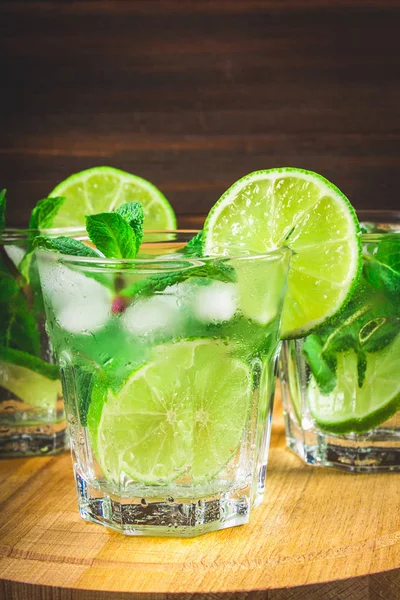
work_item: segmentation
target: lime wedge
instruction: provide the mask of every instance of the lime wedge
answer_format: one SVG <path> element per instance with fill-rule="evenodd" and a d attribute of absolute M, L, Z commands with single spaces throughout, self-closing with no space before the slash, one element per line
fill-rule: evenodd
<path fill-rule="evenodd" d="M 369 431 L 379 425 L 392 416 L 400 409 L 400 381 L 399 376 L 400 334 L 392 343 L 380 352 L 368 353 L 367 358 L 367 367 L 365 375 L 365 384 L 359 389 L 357 381 L 357 358 L 355 352 L 351 351 L 337 354 L 337 376 L 338 384 L 334 391 L 328 395 L 322 395 L 314 379 L 309 382 L 308 397 L 311 413 L 318 424 L 322 429 L 334 433 L 343 434 L 353 432 L 361 433 Z"/>
<path fill-rule="evenodd" d="M 211 210 L 204 225 L 203 252 L 208 256 L 259 254 L 287 245 L 294 251 L 291 264 L 282 322 L 282 338 L 303 337 L 340 310 L 350 297 L 357 283 L 361 269 L 361 252 L 360 229 L 355 212 L 347 198 L 330 182 L 316 173 L 294 168 L 278 168 L 249 174 L 232 185 L 217 202 Z"/>
<path fill-rule="evenodd" d="M 167 344 L 158 347 L 153 354 L 152 360 L 131 375 L 119 393 L 115 394 L 108 390 L 103 398 L 98 392 L 93 393 L 88 415 L 88 431 L 94 452 L 107 480 L 117 484 L 128 477 L 143 483 L 162 484 L 176 479 L 185 473 L 195 483 L 204 482 L 219 473 L 234 454 L 241 439 L 249 412 L 252 393 L 252 377 L 249 368 L 242 362 L 230 355 L 228 346 L 223 342 L 196 339 Z"/>
<path fill-rule="evenodd" d="M 152 184 L 146 180 L 139 177 L 111 167 L 102 167 L 95 167 L 72 175 L 58 185 L 49 195 L 51 197 L 64 196 L 66 200 L 54 220 L 52 227 L 81 227 L 85 225 L 85 215 L 103 212 L 112 211 L 125 202 L 138 201 L 142 203 L 145 216 L 144 229 L 176 229 L 176 220 L 173 209 L 162 193 Z"/>
<path fill-rule="evenodd" d="M 54 409 L 56 403 L 57 397 L 62 395 L 61 384 L 60 380 L 51 380 L 41 374 L 31 370 L 23 366 L 0 360 L 0 386 L 8 390 L 22 400 L 28 405 L 32 407 L 44 409 Z"/>

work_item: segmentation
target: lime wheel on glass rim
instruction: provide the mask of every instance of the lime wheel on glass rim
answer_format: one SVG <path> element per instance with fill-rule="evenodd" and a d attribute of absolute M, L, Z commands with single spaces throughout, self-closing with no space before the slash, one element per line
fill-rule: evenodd
<path fill-rule="evenodd" d="M 84 227 L 86 215 L 114 210 L 126 202 L 137 201 L 141 202 L 145 214 L 144 227 L 148 230 L 167 230 L 176 229 L 176 220 L 174 212 L 167 199 L 152 183 L 138 176 L 107 166 L 101 166 L 88 169 L 72 175 L 57 185 L 48 197 L 65 196 L 65 201 L 54 219 L 52 227 L 56 228 L 67 227 Z"/>
<path fill-rule="evenodd" d="M 260 254 L 285 246 L 289 247 L 293 252 L 288 280 L 288 286 L 282 318 L 282 338 L 295 338 L 305 336 L 337 313 L 350 298 L 357 284 L 361 270 L 361 252 L 360 229 L 355 212 L 349 201 L 338 188 L 323 177 L 313 172 L 289 167 L 254 172 L 237 181 L 222 196 L 212 208 L 205 221 L 203 237 L 203 253 L 208 256 L 218 256 Z M 259 310 L 254 303 L 252 317 L 259 320 Z M 264 283 L 266 287 L 270 284 L 266 279 Z"/>

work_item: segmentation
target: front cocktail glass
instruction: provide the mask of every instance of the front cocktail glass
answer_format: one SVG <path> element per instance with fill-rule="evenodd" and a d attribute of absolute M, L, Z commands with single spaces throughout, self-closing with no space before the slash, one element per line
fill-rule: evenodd
<path fill-rule="evenodd" d="M 182 232 L 146 233 L 138 257 L 133 260 L 123 260 L 66 256 L 47 250 L 37 251 L 47 316 L 47 326 L 61 369 L 81 517 L 129 535 L 190 536 L 246 523 L 252 509 L 263 498 L 274 386 L 274 367 L 279 341 L 280 320 L 291 252 L 285 248 L 257 256 L 213 258 L 198 258 L 185 254 L 185 243 L 194 235 Z"/>
<path fill-rule="evenodd" d="M 281 384 L 283 395 L 287 445 L 309 464 L 330 466 L 361 472 L 388 470 L 400 470 L 400 213 L 382 213 L 365 211 L 358 214 L 362 226 L 363 264 L 361 278 L 348 305 L 343 308 L 339 315 L 304 339 L 283 342 L 280 365 Z"/>

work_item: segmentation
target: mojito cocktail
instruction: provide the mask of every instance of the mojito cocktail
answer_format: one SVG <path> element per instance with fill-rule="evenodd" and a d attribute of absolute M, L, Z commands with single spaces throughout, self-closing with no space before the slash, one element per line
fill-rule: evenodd
<path fill-rule="evenodd" d="M 59 374 L 45 329 L 45 314 L 35 256 L 28 255 L 32 230 L 15 230 L 7 229 L 0 233 L 0 384 L 0 457 L 52 454 L 65 448 L 66 440 L 65 436 L 66 424 L 64 416 L 62 392 Z"/>
<path fill-rule="evenodd" d="M 331 183 L 316 173 L 294 168 L 279 168 L 251 173 L 234 183 L 213 206 L 205 221 L 203 230 L 192 237 L 173 231 L 143 233 L 143 207 L 135 200 L 110 211 L 86 216 L 87 241 L 39 238 L 36 245 L 47 315 L 47 325 L 61 369 L 81 516 L 131 535 L 194 535 L 247 522 L 250 511 L 263 498 L 274 382 L 274 363 L 280 335 L 286 338 L 304 336 L 333 317 L 346 304 L 359 277 L 361 250 L 357 217 L 347 198 Z"/>
<path fill-rule="evenodd" d="M 281 363 L 281 380 L 284 400 L 287 438 L 288 446 L 309 463 L 336 467 L 361 472 L 385 470 L 400 470 L 400 214 L 361 214 L 363 257 L 361 277 L 349 302 L 337 316 L 305 338 L 283 343 Z"/>
<path fill-rule="evenodd" d="M 274 363 L 278 347 L 281 313 L 286 285 L 290 251 L 284 248 L 257 256 L 210 258 L 191 256 L 189 241 L 194 234 L 168 232 L 145 235 L 139 254 L 132 260 L 69 256 L 45 249 L 37 251 L 47 316 L 47 326 L 61 369 L 81 516 L 88 520 L 101 523 L 129 535 L 173 535 L 190 536 L 247 522 L 251 509 L 263 497 L 274 383 Z M 271 284 L 256 287 L 261 271 Z"/>
<path fill-rule="evenodd" d="M 0 457 L 7 457 L 52 454 L 66 448 L 66 427 L 59 370 L 54 361 L 53 353 L 45 329 L 45 315 L 37 265 L 33 250 L 34 240 L 43 232 L 49 237 L 67 236 L 79 238 L 79 233 L 85 222 L 85 215 L 100 210 L 116 208 L 133 197 L 140 198 L 149 228 L 156 227 L 172 228 L 176 226 L 175 216 L 171 207 L 161 192 L 149 182 L 137 176 L 109 167 L 98 167 L 72 175 L 58 185 L 47 197 L 39 201 L 32 211 L 27 228 L 23 230 L 6 228 L 6 190 L 0 190 L 0 433 Z"/>

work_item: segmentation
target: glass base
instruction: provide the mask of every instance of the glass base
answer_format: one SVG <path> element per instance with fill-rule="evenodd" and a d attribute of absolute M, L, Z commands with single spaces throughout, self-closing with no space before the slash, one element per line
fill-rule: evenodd
<path fill-rule="evenodd" d="M 149 536 L 192 537 L 230 527 L 242 525 L 248 522 L 250 513 L 250 504 L 249 497 L 242 490 L 234 490 L 201 498 L 132 498 L 117 497 L 94 487 L 76 470 L 75 475 L 78 493 L 78 499 L 80 514 L 84 520 L 100 524 L 126 535 L 133 536 Z"/>
<path fill-rule="evenodd" d="M 362 473 L 375 472 L 400 471 L 400 432 L 388 431 L 381 429 L 372 431 L 367 434 L 351 434 L 340 436 L 314 430 L 303 430 L 288 413 L 285 417 L 286 423 L 286 438 L 287 446 L 299 456 L 302 460 L 310 465 L 332 467 L 348 471 Z"/>
<path fill-rule="evenodd" d="M 44 426 L 27 427 L 15 428 L 0 428 L 0 458 L 18 458 L 32 456 L 46 456 L 56 454 L 66 450 L 68 446 L 68 442 L 65 425 L 60 428 L 60 424 L 57 424 L 56 428 L 48 424 Z"/>

